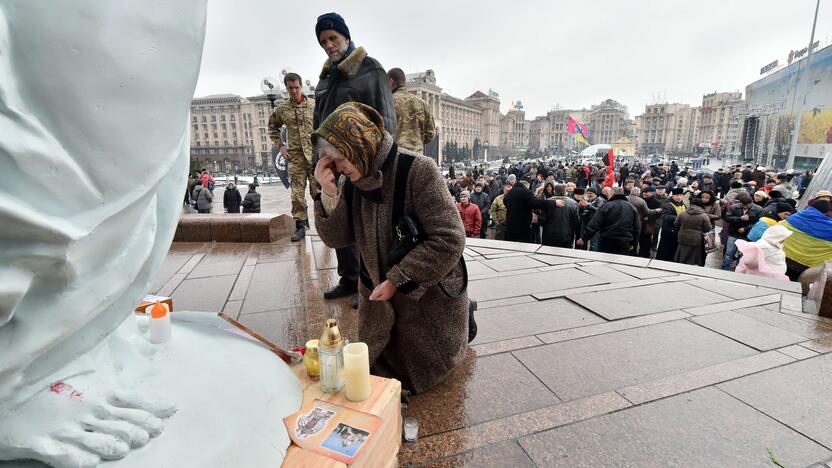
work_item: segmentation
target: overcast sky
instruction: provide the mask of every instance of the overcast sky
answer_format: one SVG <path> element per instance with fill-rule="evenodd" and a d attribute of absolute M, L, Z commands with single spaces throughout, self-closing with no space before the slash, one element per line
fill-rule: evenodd
<path fill-rule="evenodd" d="M 495 89 L 500 95 L 502 111 L 506 111 L 512 101 L 522 100 L 529 120 L 559 104 L 565 108 L 582 108 L 612 97 L 628 106 L 631 118 L 642 113 L 645 105 L 664 95 L 667 101 L 699 105 L 705 92 L 741 90 L 759 77 L 760 68 L 778 57 L 783 64 L 790 49 L 804 48 L 809 42 L 815 0 L 746 0 L 554 1 L 540 0 L 486 1 L 426 0 L 415 2 L 343 1 L 209 0 L 207 35 L 196 96 L 230 92 L 246 96 L 260 94 L 259 79 L 267 75 L 278 76 L 281 69 L 287 68 L 316 83 L 325 55 L 315 40 L 314 25 L 319 14 L 335 10 L 345 18 L 355 44 L 363 47 L 386 68 L 400 67 L 408 73 L 433 69 L 444 92 L 463 98 L 478 90 Z M 827 44 L 832 36 L 832 4 L 821 2 L 816 38 Z"/>

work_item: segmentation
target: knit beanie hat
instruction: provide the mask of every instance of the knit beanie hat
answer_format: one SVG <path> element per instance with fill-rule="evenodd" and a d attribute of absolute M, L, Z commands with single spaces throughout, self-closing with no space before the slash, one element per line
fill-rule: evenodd
<path fill-rule="evenodd" d="M 698 198 L 694 198 L 690 203 L 691 205 L 696 206 L 703 208 L 704 208 L 704 202 L 702 199 Z"/>
<path fill-rule="evenodd" d="M 372 164 L 377 154 L 378 148 L 383 139 L 384 131 L 383 117 L 372 107 L 356 102 L 348 102 L 341 105 L 326 118 L 312 135 L 313 144 L 317 144 L 317 139 L 321 138 L 331 144 L 351 163 L 358 169 L 362 176 L 366 176 L 370 173 Z"/>
<path fill-rule="evenodd" d="M 460 196 L 460 197 L 464 197 L 463 196 L 470 199 L 470 192 L 467 190 L 463 190 L 465 191 L 461 191 Z"/>
<path fill-rule="evenodd" d="M 761 190 L 754 193 L 755 196 L 759 196 L 763 198 L 767 198 L 769 197 L 767 193 L 764 191 Z"/>
<path fill-rule="evenodd" d="M 775 212 L 777 213 L 786 212 L 790 212 L 794 211 L 793 207 L 789 204 L 785 202 L 779 201 L 778 201 L 775 206 Z"/>
<path fill-rule="evenodd" d="M 320 36 L 321 32 L 328 29 L 332 29 L 342 34 L 349 40 L 351 39 L 350 32 L 343 18 L 339 14 L 332 12 L 318 16 L 315 28 L 316 36 L 316 41 Z"/>

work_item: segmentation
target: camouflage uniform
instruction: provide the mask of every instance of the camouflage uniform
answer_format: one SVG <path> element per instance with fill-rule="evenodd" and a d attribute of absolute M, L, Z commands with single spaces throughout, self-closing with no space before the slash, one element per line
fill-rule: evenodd
<path fill-rule="evenodd" d="M 397 142 L 400 147 L 419 153 L 424 153 L 424 146 L 433 140 L 435 133 L 435 124 L 427 105 L 422 99 L 410 93 L 402 86 L 393 91 L 393 97 L 397 118 Z"/>
<path fill-rule="evenodd" d="M 291 186 L 292 210 L 292 215 L 295 220 L 304 221 L 308 219 L 306 202 L 304 193 L 308 179 L 310 187 L 310 194 L 313 198 L 319 193 L 319 187 L 314 178 L 314 169 L 312 165 L 313 152 L 311 138 L 313 119 L 314 99 L 305 98 L 300 104 L 295 104 L 289 99 L 277 105 L 269 120 L 269 136 L 278 147 L 284 144 L 280 138 L 280 128 L 286 124 L 288 142 L 287 147 L 288 155 L 287 160 Z"/>

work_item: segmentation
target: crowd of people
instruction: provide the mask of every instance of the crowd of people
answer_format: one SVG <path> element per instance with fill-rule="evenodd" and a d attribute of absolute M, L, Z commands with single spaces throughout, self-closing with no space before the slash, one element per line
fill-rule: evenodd
<path fill-rule="evenodd" d="M 206 168 L 189 178 L 187 187 L 183 202 L 187 206 L 202 214 L 211 214 L 213 207 L 213 194 L 215 187 L 215 180 Z M 223 213 L 260 213 L 261 194 L 256 190 L 259 185 L 256 175 L 254 181 L 248 185 L 248 190 L 243 197 L 236 185 L 237 176 L 234 182 L 228 182 L 224 189 L 223 196 Z"/>
<path fill-rule="evenodd" d="M 552 162 L 519 162 L 488 171 L 483 165 L 459 173 L 450 165 L 448 173 L 448 190 L 454 197 L 468 237 L 479 237 L 638 256 L 704 267 L 708 253 L 722 251 L 722 270 L 736 269 L 742 242 L 759 242 L 765 244 L 766 260 L 793 280 L 808 268 L 832 258 L 831 211 L 832 193 L 825 189 L 811 195 L 808 208 L 796 214 L 798 202 L 812 178 L 811 171 L 801 174 L 768 171 L 765 167 L 738 164 L 711 172 L 678 165 L 675 161 L 668 165 L 615 161 L 614 182 L 602 163 Z M 778 236 L 776 242 L 765 236 L 766 229 L 780 223 L 786 230 L 777 229 L 768 235 Z M 777 246 L 786 253 L 783 262 L 771 246 Z M 740 271 L 757 274 L 759 270 L 743 265 Z M 812 222 L 795 222 L 807 218 Z"/>

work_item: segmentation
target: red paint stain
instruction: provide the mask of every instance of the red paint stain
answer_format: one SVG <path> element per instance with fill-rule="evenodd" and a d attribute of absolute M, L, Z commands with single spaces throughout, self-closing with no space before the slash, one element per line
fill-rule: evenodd
<path fill-rule="evenodd" d="M 73 399 L 81 399 L 82 393 L 76 390 L 70 385 L 63 382 L 58 382 L 50 386 L 49 390 L 54 393 L 66 396 Z"/>

